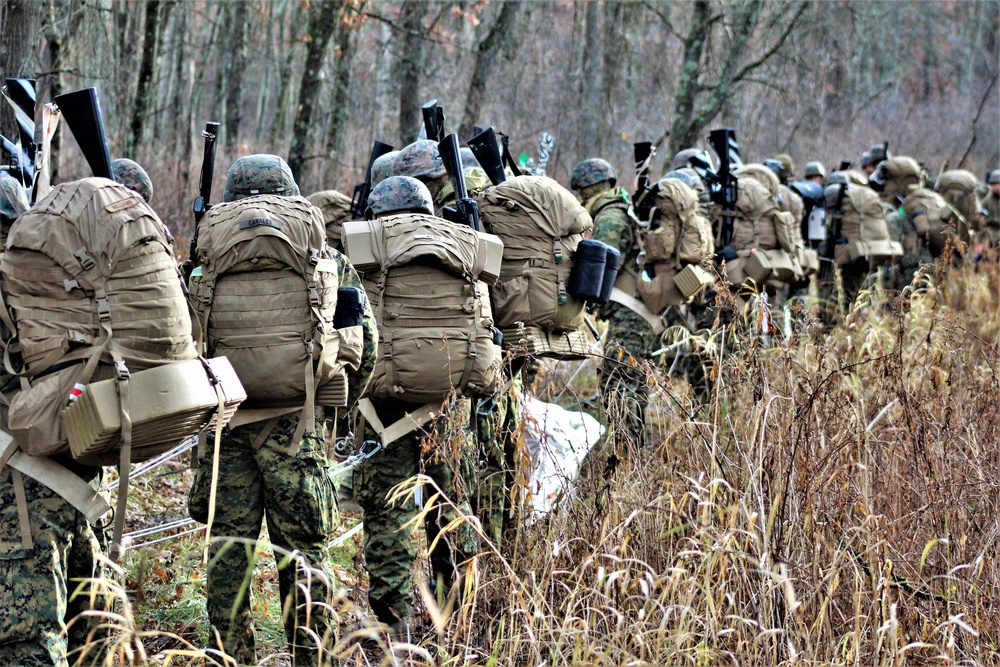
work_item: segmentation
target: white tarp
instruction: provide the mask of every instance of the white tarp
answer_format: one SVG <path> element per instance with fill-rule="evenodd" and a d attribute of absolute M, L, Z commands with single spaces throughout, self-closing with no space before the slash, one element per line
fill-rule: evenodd
<path fill-rule="evenodd" d="M 530 508 L 533 512 L 532 520 L 552 510 L 557 503 L 570 492 L 573 480 L 577 477 L 583 459 L 604 433 L 605 428 L 592 416 L 584 412 L 576 412 L 527 396 L 524 400 L 525 438 L 533 463 L 530 493 Z"/>

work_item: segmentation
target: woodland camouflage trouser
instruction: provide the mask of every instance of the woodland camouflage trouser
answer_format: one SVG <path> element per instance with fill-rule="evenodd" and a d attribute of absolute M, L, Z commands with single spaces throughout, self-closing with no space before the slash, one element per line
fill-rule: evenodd
<path fill-rule="evenodd" d="M 476 491 L 473 498 L 474 511 L 482 523 L 486 534 L 497 548 L 501 545 L 505 528 L 509 521 L 516 520 L 517 516 L 509 516 L 512 510 L 517 511 L 510 506 L 510 490 L 517 480 L 517 445 L 520 438 L 523 419 L 522 401 L 524 384 L 521 372 L 515 375 L 511 388 L 496 399 L 484 399 L 477 402 L 477 410 L 473 416 L 476 426 L 478 465 L 478 475 L 476 481 Z"/>
<path fill-rule="evenodd" d="M 445 415 L 395 441 L 359 466 L 354 473 L 355 498 L 364 510 L 365 544 L 365 562 L 370 582 L 368 597 L 371 609 L 382 623 L 391 624 L 407 618 L 411 607 L 413 565 L 416 558 L 416 548 L 410 528 L 403 528 L 418 512 L 411 496 L 392 505 L 387 500 L 392 488 L 422 472 L 434 481 L 463 514 L 471 515 L 470 486 L 475 480 L 474 449 L 469 424 L 469 401 L 461 400 L 453 403 Z M 458 578 L 461 563 L 478 552 L 478 537 L 468 522 L 444 535 L 429 556 L 433 580 L 440 579 L 446 589 Z M 388 426 L 420 406 L 392 399 L 371 399 L 383 424 Z M 429 511 L 425 524 L 428 546 L 441 534 L 441 529 L 457 518 L 458 512 L 450 505 Z M 435 492 L 431 486 L 422 490 L 424 503 Z M 377 435 L 366 425 L 365 438 L 375 440 Z"/>
<path fill-rule="evenodd" d="M 95 632 L 83 665 L 100 664 L 104 656 L 100 645 L 107 633 L 97 627 L 102 619 L 76 616 L 89 609 L 104 610 L 105 598 L 98 595 L 93 606 L 89 595 L 73 593 L 90 589 L 82 580 L 101 577 L 98 557 L 102 550 L 96 534 L 84 516 L 52 490 L 26 476 L 22 476 L 30 520 L 33 548 L 23 548 L 11 467 L 4 467 L 0 472 L 0 664 L 21 667 L 66 667 L 77 660 L 90 632 Z"/>
<path fill-rule="evenodd" d="M 634 447 L 639 448 L 644 447 L 645 410 L 648 403 L 648 379 L 647 362 L 651 361 L 653 352 L 658 349 L 659 337 L 644 319 L 623 306 L 609 310 L 605 308 L 608 323 L 603 364 L 601 372 L 601 392 L 615 453 L 620 457 Z"/>
<path fill-rule="evenodd" d="M 268 532 L 278 566 L 278 577 L 286 637 L 295 665 L 328 664 L 311 633 L 315 633 L 327 649 L 336 641 L 336 621 L 329 606 L 333 596 L 335 581 L 329 562 L 328 544 L 338 519 L 335 494 L 324 445 L 326 430 L 318 407 L 317 432 L 304 436 L 295 456 L 287 452 L 298 418 L 296 414 L 280 418 L 269 436 L 257 448 L 253 445 L 263 428 L 262 422 L 234 428 L 223 440 L 220 453 L 216 505 L 207 577 L 207 609 L 213 632 L 218 632 L 226 652 L 242 663 L 256 663 L 254 628 L 251 613 L 250 589 L 262 519 L 266 519 Z M 199 463 L 189 502 L 190 515 L 198 521 L 207 522 L 211 477 L 212 439 Z M 284 556 L 294 551 L 296 558 L 290 560 Z"/>

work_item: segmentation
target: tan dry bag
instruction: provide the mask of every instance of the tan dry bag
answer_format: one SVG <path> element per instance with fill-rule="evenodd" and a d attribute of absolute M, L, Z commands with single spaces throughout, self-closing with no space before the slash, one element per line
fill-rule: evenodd
<path fill-rule="evenodd" d="M 321 211 L 326 227 L 328 245 L 332 248 L 341 249 L 341 231 L 344 222 L 352 219 L 352 198 L 338 190 L 324 190 L 312 194 L 307 199 Z"/>
<path fill-rule="evenodd" d="M 847 244 L 837 244 L 834 249 L 834 257 L 836 266 L 845 266 L 857 264 L 865 264 L 872 268 L 890 263 L 896 258 L 902 256 L 902 248 L 900 244 L 891 240 L 885 217 L 885 209 L 878 194 L 869 187 L 849 185 L 844 194 L 840 225 L 841 237 L 847 240 Z"/>

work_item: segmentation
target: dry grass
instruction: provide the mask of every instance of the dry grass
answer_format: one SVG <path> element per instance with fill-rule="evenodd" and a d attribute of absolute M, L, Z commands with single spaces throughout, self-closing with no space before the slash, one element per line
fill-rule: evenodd
<path fill-rule="evenodd" d="M 601 457 L 594 456 L 573 500 L 547 521 L 518 529 L 500 549 L 490 545 L 472 565 L 464 602 L 451 601 L 450 616 L 424 591 L 413 645 L 402 645 L 395 655 L 357 649 L 356 637 L 344 637 L 333 652 L 344 664 L 485 665 L 809 665 L 995 664 L 999 661 L 1000 569 L 997 565 L 1000 435 L 998 352 L 1000 348 L 1000 273 L 993 267 L 956 269 L 924 293 L 908 293 L 886 306 L 877 294 L 866 293 L 840 327 L 830 333 L 806 332 L 786 346 L 762 347 L 756 337 L 734 337 L 727 346 L 736 351 L 720 361 L 714 401 L 691 417 L 685 406 L 683 382 L 660 385 L 655 448 L 633 453 L 610 471 Z M 128 612 L 115 617 L 128 628 L 117 648 L 143 638 Z M 203 664 L 186 656 L 180 664 Z"/>

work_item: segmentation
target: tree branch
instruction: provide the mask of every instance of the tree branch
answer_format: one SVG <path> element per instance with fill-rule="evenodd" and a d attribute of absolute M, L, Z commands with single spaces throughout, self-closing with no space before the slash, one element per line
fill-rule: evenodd
<path fill-rule="evenodd" d="M 809 3 L 808 0 L 804 0 L 798 7 L 794 16 L 790 19 L 778 40 L 762 56 L 743 67 L 732 79 L 732 83 L 737 83 L 741 81 L 752 71 L 762 65 L 776 53 L 784 44 L 799 19 L 804 12 Z"/>

